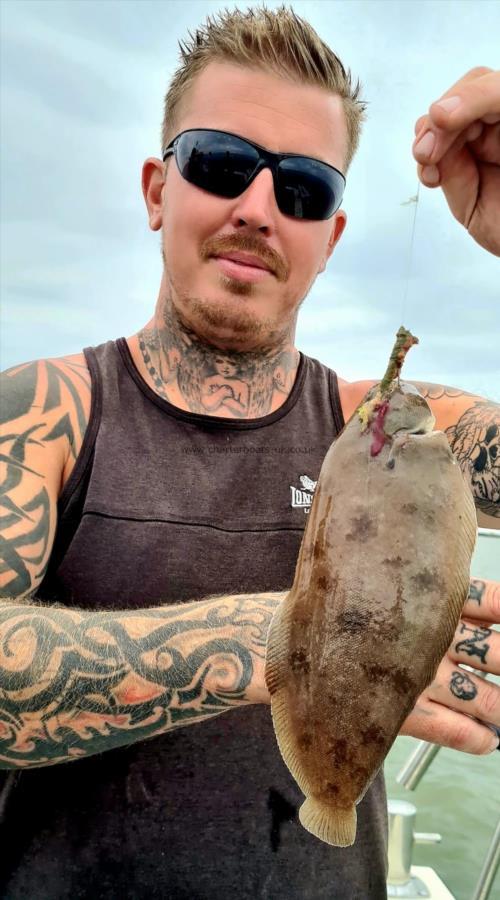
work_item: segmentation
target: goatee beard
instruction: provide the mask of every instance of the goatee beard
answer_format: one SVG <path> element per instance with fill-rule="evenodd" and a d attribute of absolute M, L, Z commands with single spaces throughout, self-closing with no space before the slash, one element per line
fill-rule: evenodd
<path fill-rule="evenodd" d="M 293 341 L 297 313 L 297 309 L 292 320 L 284 324 L 269 317 L 259 317 L 245 308 L 245 302 L 236 307 L 231 297 L 219 300 L 206 300 L 182 290 L 174 281 L 168 270 L 165 252 L 161 249 L 165 268 L 165 280 L 169 288 L 168 293 L 162 299 L 165 311 L 168 307 L 171 313 L 179 322 L 182 328 L 190 332 L 203 342 L 221 349 L 244 351 L 251 351 L 277 349 L 285 344 Z M 232 292 L 244 297 L 251 293 L 254 285 L 224 278 Z"/>

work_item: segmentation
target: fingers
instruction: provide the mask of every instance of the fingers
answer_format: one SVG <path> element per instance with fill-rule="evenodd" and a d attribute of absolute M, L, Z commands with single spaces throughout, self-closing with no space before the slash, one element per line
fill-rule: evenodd
<path fill-rule="evenodd" d="M 500 633 L 495 631 L 486 624 L 466 620 L 462 620 L 457 627 L 453 642 L 448 653 L 448 659 L 457 664 L 465 664 L 481 671 L 496 675 L 500 675 Z"/>
<path fill-rule="evenodd" d="M 465 142 L 472 142 L 478 139 L 482 135 L 484 128 L 484 123 L 480 121 L 476 121 L 465 130 Z"/>
<path fill-rule="evenodd" d="M 428 115 L 422 115 L 417 121 L 414 129 L 415 137 L 417 138 L 423 134 L 424 128 L 428 122 Z"/>
<path fill-rule="evenodd" d="M 456 218 L 464 223 L 469 220 L 472 210 L 467 210 L 468 193 L 463 190 L 464 183 L 470 185 L 477 181 L 477 169 L 475 161 L 467 149 L 468 145 L 465 134 L 459 134 L 452 143 L 447 145 L 447 150 L 444 156 L 435 162 L 420 163 L 417 168 L 419 177 L 427 187 L 434 187 L 443 186 L 449 203 Z M 422 139 L 424 147 L 431 132 L 427 131 Z M 471 194 L 475 197 L 477 187 Z M 415 150 L 413 155 L 417 157 Z M 420 154 L 423 160 L 424 155 Z"/>
<path fill-rule="evenodd" d="M 476 619 L 482 623 L 495 624 L 500 624 L 500 583 L 494 580 L 472 577 L 470 580 L 468 597 L 464 606 L 463 613 L 464 618 Z"/>
<path fill-rule="evenodd" d="M 478 68 L 473 70 L 466 76 L 458 82 L 439 100 L 432 104 L 429 110 L 430 123 L 445 131 L 458 132 L 463 130 L 476 121 L 481 120 L 489 124 L 500 121 L 500 72 L 484 68 Z"/>
<path fill-rule="evenodd" d="M 476 755 L 484 755 L 498 749 L 498 738 L 493 734 L 492 730 L 469 716 L 456 711 L 429 700 L 422 696 L 419 700 L 415 708 L 402 725 L 400 733 L 456 750 Z"/>
<path fill-rule="evenodd" d="M 500 687 L 493 682 L 479 677 L 471 671 L 453 665 L 451 661 L 445 661 L 440 666 L 435 679 L 426 691 L 427 698 L 433 702 L 442 704 L 451 709 L 476 718 L 481 722 L 490 723 L 500 727 Z"/>
<path fill-rule="evenodd" d="M 500 686 L 463 667 L 464 665 L 486 673 L 500 675 L 500 632 L 491 626 L 500 620 L 500 583 L 491 580 L 471 578 L 468 598 L 464 607 L 464 615 L 457 627 L 453 641 L 438 669 L 434 680 L 419 698 L 414 709 L 403 725 L 401 732 L 428 741 L 473 754 L 484 754 L 498 748 L 499 735 L 493 732 L 492 726 L 500 727 Z"/>
<path fill-rule="evenodd" d="M 484 122 L 480 121 L 476 121 L 465 130 L 465 139 L 468 141 L 472 141 L 477 139 L 482 134 L 484 126 Z M 423 116 L 418 119 L 414 129 L 417 140 L 422 136 L 424 132 L 429 126 L 429 116 Z"/>
<path fill-rule="evenodd" d="M 494 122 L 499 120 L 500 116 L 499 85 L 500 73 L 485 67 L 478 67 L 471 70 L 451 87 L 440 99 L 431 105 L 428 114 L 422 116 L 417 120 L 414 131 L 417 138 L 422 135 L 424 130 L 434 126 L 445 131 L 460 131 L 476 120 L 481 119 L 485 122 L 491 116 Z M 456 104 L 456 98 L 461 102 Z M 495 108 L 489 109 L 489 104 Z"/>
<path fill-rule="evenodd" d="M 417 121 L 415 128 L 415 140 L 413 146 L 413 154 L 419 166 L 418 173 L 422 181 L 429 187 L 435 187 L 446 178 L 439 165 L 453 146 L 458 153 L 467 143 L 480 139 L 485 125 L 500 122 L 500 72 L 484 68 L 478 68 L 472 70 L 455 84 L 441 99 L 432 104 L 427 115 L 421 116 Z M 456 161 L 456 153 L 450 155 L 449 165 Z"/>
<path fill-rule="evenodd" d="M 422 138 L 414 143 L 414 157 L 419 161 L 418 172 L 425 185 L 429 187 L 446 186 L 447 197 L 452 206 L 458 206 L 453 200 L 455 194 L 459 205 L 463 203 L 464 196 L 463 183 L 470 184 L 477 178 L 476 164 L 467 147 L 473 141 L 468 136 L 469 130 L 444 136 L 438 149 L 439 134 L 436 129 L 431 130 L 426 129 Z M 460 221 L 465 221 L 468 217 L 466 210 L 457 208 L 452 210 Z M 470 132 L 474 134 L 477 129 L 471 126 Z"/>

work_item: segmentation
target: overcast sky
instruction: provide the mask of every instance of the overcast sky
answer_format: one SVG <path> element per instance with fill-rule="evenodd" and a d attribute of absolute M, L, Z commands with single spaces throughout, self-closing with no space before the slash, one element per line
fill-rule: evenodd
<path fill-rule="evenodd" d="M 163 95 L 179 62 L 177 41 L 224 6 L 247 8 L 249 3 L 148 0 L 3 0 L 1 63 L 2 109 L 1 232 L 2 368 L 27 359 L 67 353 L 138 330 L 149 319 L 156 300 L 161 271 L 158 236 L 148 230 L 140 187 L 141 164 L 148 155 L 158 155 Z M 405 376 L 452 384 L 500 400 L 500 260 L 478 247 L 452 217 L 440 192 L 421 188 L 411 258 L 410 245 L 415 205 L 406 201 L 416 194 L 417 180 L 411 151 L 414 121 L 473 65 L 499 66 L 500 4 L 495 0 L 323 0 L 288 4 L 311 24 L 361 81 L 370 112 L 358 154 L 350 170 L 344 204 L 349 227 L 302 308 L 297 339 L 299 348 L 328 364 L 349 380 L 382 376 L 395 331 L 403 321 L 422 341 L 408 357 Z"/>

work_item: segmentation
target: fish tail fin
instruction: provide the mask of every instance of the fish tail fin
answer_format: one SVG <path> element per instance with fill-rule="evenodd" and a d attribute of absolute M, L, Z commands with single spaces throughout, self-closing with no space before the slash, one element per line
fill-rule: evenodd
<path fill-rule="evenodd" d="M 320 839 L 334 846 L 345 847 L 353 844 L 356 836 L 357 818 L 355 804 L 348 808 L 333 807 L 313 798 L 307 798 L 299 810 L 299 819 L 304 828 Z"/>

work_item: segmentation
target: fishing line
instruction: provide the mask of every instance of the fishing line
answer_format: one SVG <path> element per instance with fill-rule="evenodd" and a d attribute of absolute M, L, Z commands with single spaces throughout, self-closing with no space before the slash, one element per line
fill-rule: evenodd
<path fill-rule="evenodd" d="M 406 267 L 406 276 L 405 287 L 402 301 L 400 322 L 402 325 L 405 321 L 406 304 L 407 300 L 413 253 L 415 234 L 417 211 L 419 199 L 420 185 L 420 181 L 418 181 L 416 194 L 400 205 L 406 206 L 414 203 L 414 210 L 411 234 Z M 370 470 L 367 466 L 365 482 L 365 498 L 370 495 L 369 474 Z"/>
<path fill-rule="evenodd" d="M 420 187 L 420 181 L 418 181 L 417 191 L 416 195 L 403 203 L 404 206 L 414 203 L 414 211 L 411 235 L 406 270 L 406 277 L 404 293 L 402 303 L 400 322 L 403 323 L 405 322 L 406 307 L 412 263 L 416 221 Z"/>

